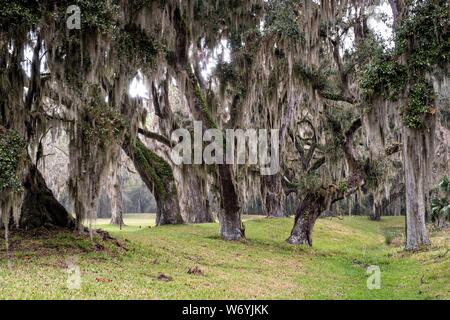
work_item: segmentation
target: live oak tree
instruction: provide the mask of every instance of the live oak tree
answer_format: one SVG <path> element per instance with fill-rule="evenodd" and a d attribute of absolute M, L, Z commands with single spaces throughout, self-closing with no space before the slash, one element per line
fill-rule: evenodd
<path fill-rule="evenodd" d="M 12 3 L 0 0 L 0 179 L 0 212 L 4 225 L 8 226 L 11 213 L 24 228 L 52 225 L 78 228 L 83 233 L 85 221 L 95 219 L 102 184 L 108 179 L 115 214 L 120 212 L 120 181 L 116 175 L 119 156 L 122 150 L 133 163 L 139 175 L 157 201 L 157 225 L 214 221 L 207 195 L 219 197 L 221 206 L 218 215 L 222 239 L 239 240 L 246 236 L 241 216 L 247 203 L 259 198 L 268 217 L 287 217 L 286 198 L 295 196 L 299 203 L 288 243 L 312 245 L 312 233 L 315 222 L 323 213 L 331 214 L 337 202 L 355 195 L 371 194 L 374 200 L 373 220 L 379 220 L 385 197 L 393 201 L 406 192 L 406 249 L 415 250 L 429 243 L 425 223 L 427 214 L 437 131 L 442 127 L 437 118 L 448 106 L 448 1 L 389 1 L 393 18 L 391 46 L 386 45 L 368 24 L 375 15 L 373 8 L 383 3 L 375 0 L 353 1 L 306 0 L 196 1 L 83 1 L 25 0 Z M 191 130 L 194 120 L 202 121 L 203 129 L 279 129 L 279 145 L 280 153 L 280 172 L 265 177 L 258 165 L 215 165 L 175 166 L 166 155 L 172 146 L 171 131 L 181 128 Z M 60 136 L 63 131 L 68 135 L 69 189 L 74 206 L 75 222 L 57 200 L 38 168 L 45 154 L 45 135 Z M 69 5 L 79 5 L 81 12 L 81 29 L 66 29 L 66 10 Z M 149 97 L 132 97 L 128 89 L 130 81 L 141 77 Z M 174 87 L 180 102 L 173 103 Z M 122 225 L 119 213 L 113 219 Z"/>
<path fill-rule="evenodd" d="M 271 6 L 273 18 L 267 20 L 267 32 L 257 41 L 276 38 L 272 43 L 263 42 L 264 48 L 263 60 L 256 63 L 266 67 L 270 56 L 285 57 L 288 65 L 283 71 L 290 76 L 286 82 L 278 75 L 279 69 L 272 66 L 265 75 L 264 69 L 257 73 L 258 78 L 277 79 L 272 87 L 257 85 L 254 90 L 264 90 L 264 97 L 275 96 L 287 86 L 290 97 L 303 97 L 307 105 L 302 115 L 297 108 L 291 121 L 303 121 L 303 114 L 320 137 L 320 142 L 310 141 L 304 150 L 297 148 L 303 168 L 294 172 L 312 182 L 313 188 L 303 185 L 299 190 L 307 195 L 297 211 L 296 224 L 288 241 L 292 243 L 311 243 L 310 234 L 315 219 L 334 202 L 360 189 L 375 188 L 381 182 L 386 185 L 393 184 L 387 180 L 388 171 L 393 171 L 396 159 L 389 160 L 385 157 L 394 156 L 403 144 L 407 201 L 407 249 L 415 250 L 428 243 L 425 227 L 427 187 L 434 154 L 434 127 L 433 88 L 423 80 L 424 70 L 448 70 L 445 39 L 448 34 L 448 5 L 444 2 L 425 2 L 411 3 L 400 8 L 399 3 L 393 2 L 395 51 L 385 49 L 368 25 L 367 21 L 371 14 L 370 6 L 377 2 L 333 2 L 323 1 L 320 5 L 312 2 L 274 1 Z M 325 148 L 328 159 L 320 160 L 320 164 L 328 167 L 325 175 L 339 176 L 343 164 L 346 172 L 339 182 L 321 174 L 311 177 L 308 166 L 316 151 L 320 151 L 320 147 Z M 363 125 L 366 136 L 380 143 L 367 143 L 368 151 L 355 152 L 353 142 L 354 133 Z M 349 117 L 355 117 L 348 127 L 341 121 L 329 116 L 341 113 L 338 106 L 345 106 L 353 110 Z M 343 43 L 348 37 L 350 30 L 353 34 L 355 51 L 342 53 Z M 434 74 L 435 88 L 445 87 L 445 76 L 441 71 L 439 77 Z M 430 31 L 426 38 L 414 31 L 419 24 Z M 271 101 L 264 106 L 263 110 L 284 110 Z M 345 161 L 333 165 L 332 156 L 341 153 Z M 392 115 L 395 120 L 390 129 L 385 127 L 387 115 Z M 421 124 L 428 123 L 428 130 L 421 130 L 415 123 Z M 251 105 L 258 105 L 254 99 L 256 93 L 251 92 Z M 433 19 L 429 20 L 426 28 L 422 20 L 431 15 Z M 296 47 L 295 40 L 299 33 L 303 38 Z M 403 134 L 399 136 L 394 131 L 403 128 Z M 304 82 L 292 84 L 296 77 Z M 404 17 L 412 16 L 402 22 L 398 15 Z M 332 134 L 327 137 L 326 130 L 327 126 Z M 271 117 L 265 125 L 270 126 Z M 328 181 L 334 182 L 329 185 L 323 183 Z M 443 59 L 438 63 L 436 56 Z M 375 210 L 380 205 L 376 201 Z M 407 166 L 414 163 L 415 168 Z"/>

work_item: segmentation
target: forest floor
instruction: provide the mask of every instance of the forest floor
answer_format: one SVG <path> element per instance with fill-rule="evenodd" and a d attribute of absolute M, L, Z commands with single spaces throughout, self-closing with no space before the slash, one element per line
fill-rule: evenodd
<path fill-rule="evenodd" d="M 432 231 L 432 245 L 428 250 L 413 254 L 402 250 L 404 217 L 383 217 L 382 222 L 371 222 L 365 217 L 350 217 L 319 220 L 315 228 L 313 248 L 288 245 L 285 241 L 292 225 L 293 219 L 250 219 L 245 222 L 247 240 L 242 242 L 224 242 L 218 236 L 218 224 L 149 227 L 154 217 L 133 215 L 125 218 L 126 227 L 121 230 L 106 224 L 107 220 L 101 220 L 97 226 L 107 231 L 119 241 L 108 239 L 104 233 L 91 238 L 60 230 L 48 231 L 37 230 L 32 234 L 12 233 L 10 241 L 10 258 L 6 257 L 5 242 L 0 241 L 0 299 L 228 299 L 450 299 L 450 230 Z M 368 290 L 367 285 L 367 266 L 377 265 L 381 271 L 381 289 Z M 81 283 L 73 279 L 79 272 Z M 73 288 L 74 282 L 80 288 Z"/>

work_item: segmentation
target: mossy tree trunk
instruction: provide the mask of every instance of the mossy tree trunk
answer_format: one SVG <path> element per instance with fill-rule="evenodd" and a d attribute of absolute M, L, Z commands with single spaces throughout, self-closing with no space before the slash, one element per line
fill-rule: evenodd
<path fill-rule="evenodd" d="M 177 188 L 183 220 L 187 223 L 206 223 L 214 221 L 206 195 L 205 185 L 206 185 L 205 177 L 207 174 L 203 168 L 196 167 L 195 165 L 183 165 L 185 166 L 174 167 L 174 173 L 178 188 Z M 170 148 L 174 147 L 169 138 L 172 132 L 180 128 L 173 115 L 171 100 L 169 96 L 170 88 L 169 80 L 171 75 L 167 74 L 167 78 L 158 86 L 153 81 L 152 86 L 152 95 L 155 112 L 159 119 L 160 134 L 148 131 L 141 127 L 137 132 L 147 138 L 162 144 Z"/>
<path fill-rule="evenodd" d="M 128 137 L 123 144 L 123 149 L 127 155 L 131 158 L 137 170 L 145 184 L 154 195 L 157 203 L 157 210 L 156 225 L 175 224 L 181 224 L 183 221 L 180 211 L 175 179 L 170 165 L 162 158 L 146 147 L 138 137 L 132 142 Z"/>

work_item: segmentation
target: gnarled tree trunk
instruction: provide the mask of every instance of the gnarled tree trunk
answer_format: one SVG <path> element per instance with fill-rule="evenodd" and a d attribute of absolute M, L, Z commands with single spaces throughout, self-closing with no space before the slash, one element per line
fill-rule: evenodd
<path fill-rule="evenodd" d="M 123 149 L 128 156 L 132 159 L 136 169 L 140 175 L 142 179 L 149 189 L 154 194 L 157 204 L 157 210 L 156 225 L 175 224 L 182 224 L 183 222 L 180 212 L 175 180 L 170 165 L 162 158 L 149 149 L 138 138 L 133 142 L 129 139 L 125 139 L 123 145 Z"/>
<path fill-rule="evenodd" d="M 35 165 L 30 162 L 29 170 L 24 182 L 24 187 L 25 191 L 24 200 L 22 206 L 21 215 L 19 223 L 19 227 L 25 229 L 32 229 L 42 227 L 55 226 L 67 228 L 74 228 L 75 224 L 74 219 L 60 203 L 55 198 L 52 191 L 48 188 L 42 175 Z"/>
<path fill-rule="evenodd" d="M 287 240 L 288 243 L 293 244 L 307 245 L 312 246 L 312 231 L 315 223 L 317 219 L 326 207 L 326 203 L 325 199 L 323 195 L 311 193 L 306 195 L 303 201 L 299 206 L 297 210 L 295 218 L 295 222 L 290 236 Z"/>

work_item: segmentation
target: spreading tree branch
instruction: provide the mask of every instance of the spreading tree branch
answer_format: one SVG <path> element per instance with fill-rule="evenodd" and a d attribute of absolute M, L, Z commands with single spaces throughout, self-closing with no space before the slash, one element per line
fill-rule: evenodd
<path fill-rule="evenodd" d="M 173 147 L 173 145 L 171 141 L 169 139 L 162 135 L 154 132 L 152 132 L 142 128 L 138 128 L 138 133 L 146 137 L 147 138 L 155 140 L 169 147 Z"/>

